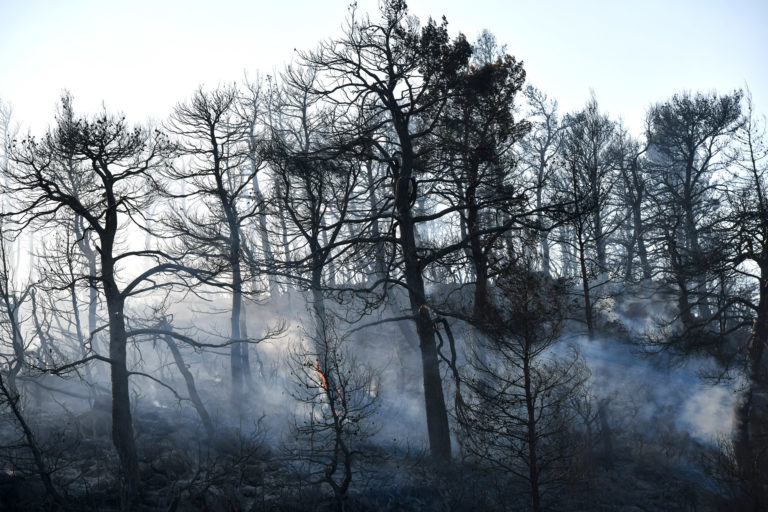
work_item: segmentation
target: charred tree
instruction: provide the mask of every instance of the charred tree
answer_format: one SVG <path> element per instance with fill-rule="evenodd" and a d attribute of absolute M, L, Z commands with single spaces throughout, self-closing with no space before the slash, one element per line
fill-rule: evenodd
<path fill-rule="evenodd" d="M 434 156 L 430 158 L 427 147 L 419 153 L 421 161 L 433 158 L 438 161 L 427 182 L 433 181 L 435 190 L 434 196 L 445 200 L 456 209 L 462 231 L 460 236 L 464 241 L 474 284 L 473 315 L 477 318 L 491 313 L 488 301 L 488 289 L 492 276 L 489 272 L 494 250 L 498 251 L 504 234 L 515 225 L 507 219 L 518 217 L 527 207 L 521 182 L 515 174 L 517 169 L 513 151 L 514 146 L 530 128 L 529 123 L 515 119 L 515 100 L 525 80 L 525 73 L 521 64 L 510 55 L 498 54 L 491 61 L 482 61 L 476 54 L 472 65 L 458 72 L 452 84 L 448 100 L 437 123 Z M 415 221 L 420 221 L 422 216 L 417 214 Z"/>
<path fill-rule="evenodd" d="M 531 510 L 543 510 L 542 498 L 545 490 L 551 490 L 565 481 L 570 457 L 574 448 L 569 438 L 576 414 L 571 402 L 580 396 L 589 373 L 575 350 L 567 357 L 556 355 L 552 350 L 561 333 L 568 307 L 566 282 L 540 274 L 530 256 L 515 257 L 510 254 L 497 279 L 497 293 L 493 297 L 498 315 L 491 321 L 477 325 L 481 334 L 473 348 L 471 362 L 462 379 L 466 392 L 459 411 L 463 430 L 466 434 L 465 449 L 480 462 L 524 481 L 529 489 Z"/>
<path fill-rule="evenodd" d="M 139 489 L 139 474 L 130 403 L 125 307 L 127 298 L 172 284 L 160 283 L 154 279 L 166 273 L 196 272 L 168 259 L 162 251 L 124 250 L 121 246 L 130 221 L 138 222 L 152 201 L 157 185 L 153 171 L 165 165 L 171 150 L 163 136 L 157 133 L 150 138 L 146 129 L 129 127 L 124 118 L 103 113 L 91 119 L 75 116 L 71 96 L 64 96 L 55 126 L 40 140 L 30 136 L 12 149 L 11 164 L 6 171 L 17 205 L 12 215 L 23 228 L 34 223 L 51 226 L 64 211 L 79 216 L 93 235 L 99 262 L 98 274 L 89 277 L 90 281 L 99 283 L 108 312 L 109 356 L 94 355 L 88 357 L 102 359 L 110 364 L 112 391 L 112 439 L 120 460 L 122 508 L 130 510 Z M 120 265 L 131 260 L 143 260 L 154 265 L 130 280 L 118 270 Z M 77 187 L 73 186 L 72 176 L 77 176 Z"/>
<path fill-rule="evenodd" d="M 751 328 L 743 352 L 743 373 L 745 380 L 734 414 L 734 430 L 733 450 L 737 467 L 744 484 L 743 492 L 748 503 L 755 510 L 760 510 L 760 502 L 768 491 L 768 363 L 768 145 L 764 121 L 755 118 L 752 108 L 751 97 L 747 97 L 747 112 L 742 125 L 736 133 L 737 150 L 733 178 L 727 194 L 730 209 L 729 230 L 732 235 L 726 242 L 732 249 L 733 264 L 738 266 L 751 261 L 756 271 L 749 273 L 749 279 L 756 282 L 756 293 L 746 297 L 730 297 L 735 301 L 746 305 L 751 314 Z"/>
<path fill-rule="evenodd" d="M 424 270 L 427 265 L 417 245 L 414 207 L 420 195 L 418 183 L 419 151 L 434 128 L 434 118 L 446 103 L 449 89 L 459 69 L 467 64 L 472 48 L 462 37 L 451 43 L 445 24 L 440 25 L 430 22 L 420 31 L 409 17 L 405 2 L 393 0 L 382 4 L 380 21 L 376 22 L 366 18 L 358 19 L 353 11 L 342 38 L 325 42 L 316 51 L 301 53 L 303 64 L 316 69 L 325 76 L 320 83 L 329 85 L 316 91 L 339 110 L 362 109 L 368 122 L 362 127 L 360 135 L 376 143 L 378 158 L 386 162 L 393 203 L 392 219 L 396 224 L 396 235 L 393 239 L 401 258 L 399 270 L 408 293 L 410 308 L 415 320 L 420 345 L 426 414 L 431 453 L 436 461 L 450 458 L 450 434 L 437 353 L 434 328 L 430 318 L 424 284 Z M 462 251 L 463 244 L 455 248 Z"/>
<path fill-rule="evenodd" d="M 720 200 L 714 175 L 724 164 L 723 153 L 733 132 L 738 128 L 741 112 L 740 104 L 742 92 L 735 92 L 720 96 L 713 94 L 679 94 L 651 109 L 647 117 L 648 164 L 654 178 L 652 196 L 659 213 L 661 233 L 657 236 L 675 240 L 675 251 L 669 251 L 670 282 L 681 283 L 680 296 L 687 294 L 680 311 L 682 320 L 687 311 L 693 311 L 684 324 L 684 330 L 706 327 L 712 314 L 708 286 L 708 268 L 717 248 L 712 236 L 720 216 L 715 215 Z M 676 268 L 686 270 L 681 274 Z"/>
<path fill-rule="evenodd" d="M 245 403 L 244 386 L 250 375 L 248 344 L 243 342 L 241 327 L 244 299 L 244 284 L 249 266 L 244 263 L 246 258 L 244 226 L 260 214 L 261 202 L 249 201 L 250 189 L 262 166 L 254 157 L 248 132 L 251 127 L 238 113 L 240 97 L 233 86 L 208 92 L 198 88 L 189 101 L 178 105 L 168 123 L 169 132 L 176 135 L 183 154 L 191 160 L 188 166 L 166 169 L 165 174 L 168 179 L 188 183 L 183 198 L 196 200 L 183 212 L 171 213 L 165 223 L 178 238 L 180 251 L 200 261 L 200 266 L 207 266 L 220 273 L 220 277 L 211 285 L 228 290 L 231 298 L 230 336 L 233 342 L 230 348 L 231 401 L 232 409 L 241 413 Z M 171 197 L 182 197 L 168 192 Z"/>

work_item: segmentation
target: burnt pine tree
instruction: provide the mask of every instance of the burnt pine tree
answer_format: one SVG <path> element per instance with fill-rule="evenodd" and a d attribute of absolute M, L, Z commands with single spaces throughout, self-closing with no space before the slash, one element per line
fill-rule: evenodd
<path fill-rule="evenodd" d="M 640 268 L 643 280 L 650 280 L 652 275 L 647 246 L 647 228 L 649 215 L 643 211 L 648 207 L 648 182 L 649 178 L 644 159 L 645 148 L 628 134 L 619 128 L 616 146 L 616 161 L 620 178 L 616 191 L 616 195 L 620 206 L 625 210 L 624 230 L 629 232 L 625 245 L 626 256 L 625 261 L 625 280 L 631 282 L 634 278 L 634 259 L 636 254 L 640 261 Z"/>
<path fill-rule="evenodd" d="M 647 119 L 648 165 L 654 177 L 651 198 L 657 210 L 656 237 L 663 241 L 668 259 L 667 268 L 669 279 L 678 289 L 679 316 L 686 330 L 706 325 L 712 312 L 709 306 L 707 272 L 711 235 L 718 220 L 713 213 L 719 203 L 715 173 L 724 166 L 723 152 L 731 135 L 738 128 L 741 115 L 741 91 L 735 91 L 727 95 L 686 93 L 674 95 L 670 100 L 656 105 L 649 111 Z"/>
<path fill-rule="evenodd" d="M 609 199 L 616 181 L 616 166 L 615 155 L 616 125 L 604 114 L 600 112 L 596 98 L 593 96 L 587 103 L 584 109 L 569 116 L 566 122 L 564 149 L 564 157 L 573 176 L 579 181 L 591 208 L 588 223 L 589 238 L 594 246 L 594 264 L 598 273 L 606 272 L 607 267 L 607 252 L 608 238 L 615 227 L 610 224 L 611 206 Z"/>
<path fill-rule="evenodd" d="M 551 228 L 545 214 L 545 208 L 549 201 L 551 193 L 551 183 L 556 161 L 562 148 L 564 127 L 557 111 L 557 102 L 548 98 L 546 94 L 530 85 L 525 88 L 524 92 L 529 108 L 529 120 L 531 124 L 531 129 L 529 133 L 521 142 L 522 151 L 521 160 L 534 182 L 535 202 L 538 223 L 541 229 L 540 233 L 541 269 L 548 275 L 551 271 L 551 265 L 549 232 Z"/>
<path fill-rule="evenodd" d="M 768 492 L 768 405 L 768 305 L 768 139 L 766 135 L 765 122 L 755 118 L 750 97 L 748 95 L 743 123 L 735 133 L 737 149 L 733 174 L 728 191 L 730 237 L 725 240 L 731 249 L 732 262 L 736 267 L 750 261 L 755 269 L 744 274 L 757 285 L 757 293 L 750 297 L 737 297 L 733 299 L 747 306 L 751 316 L 751 329 L 744 348 L 738 351 L 743 354 L 743 373 L 746 378 L 734 411 L 735 426 L 733 445 L 738 471 L 745 484 L 744 493 L 754 510 L 758 510 L 760 501 Z"/>
<path fill-rule="evenodd" d="M 346 155 L 344 134 L 337 133 L 333 126 L 340 123 L 312 91 L 316 85 L 317 73 L 311 68 L 288 68 L 283 75 L 284 84 L 280 107 L 281 119 L 273 122 L 271 143 L 268 158 L 276 185 L 272 191 L 275 214 L 284 217 L 288 236 L 293 245 L 291 259 L 281 263 L 285 273 L 298 283 L 299 287 L 309 291 L 317 329 L 313 340 L 322 344 L 326 323 L 325 292 L 337 276 L 337 259 L 354 260 L 349 250 L 370 222 L 365 215 L 356 214 L 354 220 L 352 211 L 365 211 L 360 202 L 367 198 L 367 190 L 361 184 L 362 167 L 359 160 Z"/>
<path fill-rule="evenodd" d="M 575 448 L 569 435 L 574 422 L 575 411 L 570 404 L 579 395 L 590 374 L 576 350 L 564 358 L 551 349 L 559 340 L 569 308 L 566 280 L 556 280 L 538 271 L 534 255 L 537 237 L 530 237 L 530 241 L 519 256 L 510 252 L 496 270 L 498 274 L 491 300 L 497 315 L 492 319 L 476 324 L 481 334 L 473 347 L 470 363 L 463 376 L 464 400 L 459 402 L 458 414 L 466 439 L 463 446 L 468 453 L 482 463 L 524 481 L 529 489 L 531 510 L 542 511 L 542 494 L 567 480 L 568 465 Z"/>
<path fill-rule="evenodd" d="M 13 214 L 22 227 L 37 223 L 53 222 L 66 211 L 83 219 L 87 231 L 93 234 L 93 244 L 99 258 L 98 274 L 88 277 L 93 282 L 98 283 L 106 304 L 108 316 L 109 352 L 107 356 L 94 353 L 80 362 L 99 358 L 110 365 L 112 392 L 112 439 L 120 460 L 122 508 L 130 509 L 139 487 L 139 471 L 130 406 L 125 309 L 126 300 L 135 295 L 165 286 L 162 282 L 153 279 L 165 273 L 186 270 L 181 264 L 165 259 L 162 252 L 143 250 L 123 250 L 121 246 L 131 225 L 143 225 L 142 212 L 147 211 L 156 189 L 152 171 L 166 164 L 171 152 L 165 138 L 159 132 L 151 136 L 147 129 L 129 126 L 123 117 L 115 117 L 105 112 L 92 118 L 78 117 L 74 114 L 71 97 L 65 94 L 55 125 L 39 140 L 30 136 L 12 148 L 10 164 L 6 172 L 17 206 Z M 131 278 L 118 271 L 119 265 L 138 260 L 151 264 L 140 275 Z M 71 187 L 71 175 L 74 169 L 80 178 L 79 189 Z"/>
<path fill-rule="evenodd" d="M 450 41 L 445 21 L 441 25 L 431 22 L 420 30 L 416 20 L 408 15 L 406 4 L 400 0 L 389 0 L 381 6 L 381 20 L 358 19 L 354 10 L 349 19 L 342 38 L 322 43 L 317 50 L 301 53 L 302 64 L 319 70 L 324 76 L 317 91 L 338 109 L 361 109 L 369 112 L 364 118 L 372 120 L 361 131 L 377 149 L 379 158 L 387 162 L 389 183 L 394 202 L 392 217 L 396 227 L 393 241 L 400 254 L 401 281 L 408 291 L 410 309 L 415 321 L 420 346 L 428 435 L 432 457 L 441 461 L 450 458 L 450 433 L 437 352 L 434 328 L 424 287 L 424 270 L 428 263 L 418 251 L 413 207 L 420 195 L 417 179 L 422 160 L 420 152 L 434 128 L 458 71 L 467 65 L 472 49 L 463 37 Z"/>
<path fill-rule="evenodd" d="M 167 167 L 164 173 L 169 180 L 186 182 L 185 193 L 176 196 L 193 200 L 184 212 L 172 212 L 167 220 L 168 227 L 178 235 L 182 252 L 193 256 L 203 264 L 223 271 L 222 276 L 213 285 L 226 289 L 231 293 L 230 352 L 231 378 L 231 402 L 234 409 L 240 411 L 244 402 L 243 386 L 250 377 L 248 346 L 241 330 L 245 313 L 243 307 L 244 283 L 248 269 L 254 266 L 243 264 L 246 257 L 244 229 L 261 211 L 261 202 L 251 200 L 251 186 L 262 166 L 253 160 L 248 137 L 249 127 L 239 113 L 240 99 L 237 89 L 232 86 L 211 91 L 197 90 L 189 101 L 177 105 L 168 123 L 168 131 L 177 136 L 182 154 L 190 159 L 189 165 L 177 168 Z"/>
<path fill-rule="evenodd" d="M 512 185 L 511 173 L 516 169 L 512 153 L 513 146 L 529 129 L 529 123 L 516 121 L 514 116 L 515 100 L 526 78 L 522 65 L 509 55 L 497 55 L 492 61 L 482 61 L 476 55 L 473 64 L 458 73 L 439 121 L 434 140 L 436 147 L 433 158 L 436 162 L 431 177 L 436 193 L 455 208 L 459 218 L 460 240 L 465 242 L 467 255 L 474 280 L 473 316 L 477 318 L 488 312 L 488 294 L 491 253 L 499 244 L 501 236 L 511 227 L 523 203 L 521 189 Z"/>
<path fill-rule="evenodd" d="M 240 100 L 239 115 L 247 129 L 248 157 L 248 164 L 252 177 L 252 199 L 259 209 L 256 225 L 244 231 L 247 233 L 257 231 L 262 264 L 266 272 L 270 296 L 274 298 L 279 295 L 279 288 L 276 273 L 271 267 L 274 257 L 273 243 L 270 239 L 267 221 L 268 214 L 266 210 L 267 204 L 260 182 L 264 180 L 265 172 L 258 172 L 263 163 L 263 141 L 266 137 L 265 133 L 269 130 L 268 114 L 271 100 L 279 99 L 279 94 L 274 94 L 271 90 L 274 86 L 270 76 L 266 82 L 258 77 L 253 81 L 246 78 L 243 87 Z M 247 248 L 252 266 L 256 263 L 257 258 L 255 254 L 256 244 L 252 242 Z"/>
<path fill-rule="evenodd" d="M 592 96 L 583 110 L 569 116 L 565 122 L 563 154 L 564 165 L 558 184 L 560 200 L 566 208 L 568 221 L 573 230 L 575 247 L 578 258 L 583 295 L 586 325 L 590 336 L 594 334 L 594 313 L 596 298 L 594 288 L 605 282 L 607 270 L 608 238 L 619 225 L 610 200 L 616 180 L 616 169 L 614 145 L 616 132 L 615 125 L 606 115 L 600 112 L 596 99 Z M 593 283 L 596 277 L 603 279 L 602 283 Z"/>

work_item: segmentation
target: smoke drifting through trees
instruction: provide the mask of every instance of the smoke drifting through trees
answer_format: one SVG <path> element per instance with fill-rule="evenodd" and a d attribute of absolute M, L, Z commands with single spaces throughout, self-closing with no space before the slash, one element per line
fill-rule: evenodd
<path fill-rule="evenodd" d="M 619 506 L 616 494 L 637 467 L 673 488 L 664 505 L 637 489 L 632 498 L 650 507 L 763 510 L 768 470 L 767 406 L 768 272 L 765 126 L 745 93 L 678 93 L 649 109 L 645 134 L 630 134 L 591 97 L 577 113 L 559 113 L 556 101 L 526 83 L 525 67 L 486 31 L 474 42 L 450 32 L 447 20 L 418 22 L 402 1 L 388 0 L 371 16 L 352 9 L 341 34 L 305 51 L 279 76 L 193 91 L 158 128 L 134 127 L 114 114 L 80 115 L 65 92 L 51 128 L 41 137 L 20 137 L 10 109 L 0 102 L 2 193 L 0 296 L 0 409 L 7 419 L 0 433 L 1 482 L 0 506 L 72 509 L 270 509 L 276 506 L 347 510 L 563 508 L 584 509 Z M 606 377 L 597 352 L 616 355 L 615 365 L 648 368 L 673 362 L 694 367 L 669 369 L 698 391 L 694 370 L 704 370 L 733 395 L 734 428 L 717 442 L 683 429 L 684 388 L 650 406 Z M 696 475 L 668 477 L 683 467 L 697 467 Z M 629 347 L 652 356 L 641 367 Z"/>

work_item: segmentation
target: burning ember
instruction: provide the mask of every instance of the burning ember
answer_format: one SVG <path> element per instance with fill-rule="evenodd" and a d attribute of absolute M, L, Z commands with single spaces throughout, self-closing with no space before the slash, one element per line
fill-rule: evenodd
<path fill-rule="evenodd" d="M 320 378 L 320 384 L 324 390 L 328 391 L 328 383 L 326 377 L 322 371 L 321 366 L 318 360 L 316 358 L 314 365 L 316 371 Z M 341 396 L 341 392 L 340 388 L 336 385 L 335 389 L 339 396 Z M 329 394 L 331 401 L 334 397 L 330 394 Z"/>

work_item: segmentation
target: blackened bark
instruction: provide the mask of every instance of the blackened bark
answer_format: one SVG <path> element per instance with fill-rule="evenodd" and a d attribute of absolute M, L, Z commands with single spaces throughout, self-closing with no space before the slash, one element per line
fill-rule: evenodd
<path fill-rule="evenodd" d="M 760 443 L 761 437 L 763 443 L 768 430 L 768 419 L 762 416 L 768 407 L 763 397 L 763 403 L 756 403 L 768 390 L 768 378 L 766 366 L 766 346 L 768 346 L 768 263 L 761 265 L 761 273 L 758 308 L 747 347 L 746 356 L 747 380 L 736 407 L 734 415 L 735 428 L 734 439 L 734 451 L 737 464 L 747 486 L 747 494 L 754 502 L 754 511 L 762 510 L 759 500 L 768 485 L 765 472 L 768 468 L 765 451 L 765 445 Z M 764 261 L 768 262 L 768 254 L 764 254 Z"/>
<path fill-rule="evenodd" d="M 482 321 L 484 315 L 488 314 L 488 260 L 479 234 L 480 228 L 480 214 L 476 196 L 478 184 L 479 165 L 478 161 L 471 161 L 468 176 L 468 184 L 465 198 L 467 206 L 467 227 L 471 257 L 475 277 L 474 306 L 473 316 L 477 321 Z"/>
<path fill-rule="evenodd" d="M 536 400 L 533 390 L 530 348 L 530 344 L 527 340 L 523 356 L 523 363 L 525 402 L 526 407 L 528 458 L 529 482 L 531 497 L 531 505 L 533 512 L 540 512 L 541 508 L 539 482 L 539 471 L 537 453 L 537 440 L 538 442 Z"/>
<path fill-rule="evenodd" d="M 243 353 L 243 348 L 244 344 L 241 342 L 240 323 L 240 317 L 242 305 L 242 280 L 240 272 L 240 263 L 239 256 L 231 258 L 230 263 L 232 270 L 232 298 L 230 331 L 232 342 L 230 353 L 231 375 L 231 401 L 233 409 L 238 413 L 242 412 L 243 403 L 244 375 L 245 371 L 243 365 L 244 358 Z M 234 253 L 234 246 L 232 249 Z"/>
<path fill-rule="evenodd" d="M 592 304 L 590 293 L 589 277 L 586 258 L 586 244 L 584 240 L 584 235 L 580 224 L 577 228 L 577 236 L 578 252 L 584 300 L 585 318 L 589 336 L 591 340 L 594 335 Z"/>
<path fill-rule="evenodd" d="M 325 354 L 328 350 L 326 337 L 327 321 L 323 291 L 321 287 L 322 267 L 318 257 L 313 258 L 315 261 L 315 266 L 312 271 L 311 283 L 312 305 L 314 311 L 316 334 L 315 332 L 316 352 L 319 354 Z"/>
<path fill-rule="evenodd" d="M 543 197 L 542 199 L 543 188 L 542 184 L 544 180 L 543 171 L 545 164 L 541 162 L 538 178 L 538 185 L 536 188 L 536 207 L 538 212 L 537 219 L 541 230 L 539 234 L 539 240 L 542 254 L 541 258 L 541 270 L 546 275 L 550 275 L 551 271 L 550 264 L 550 249 L 548 237 L 548 232 L 545 226 L 545 221 L 542 213 L 543 209 Z"/>
<path fill-rule="evenodd" d="M 374 275 L 377 280 L 383 279 L 386 276 L 387 266 L 385 259 L 385 250 L 383 242 L 379 240 L 380 234 L 379 224 L 379 220 L 375 219 L 372 223 L 371 228 L 371 234 L 373 239 L 378 240 L 376 243 L 376 251 L 374 257 Z M 380 209 L 376 192 L 373 170 L 373 160 L 369 158 L 366 164 L 366 173 L 369 205 L 371 213 L 375 216 Z"/>
<path fill-rule="evenodd" d="M 648 258 L 644 235 L 644 229 L 642 220 L 641 203 L 638 199 L 632 206 L 634 236 L 638 254 L 640 259 L 643 276 L 645 280 L 651 279 L 651 270 Z"/>
<path fill-rule="evenodd" d="M 193 376 L 187 367 L 179 349 L 175 342 L 171 336 L 165 335 L 164 339 L 173 357 L 177 367 L 184 379 L 190 399 L 192 403 L 199 415 L 209 441 L 214 439 L 215 435 L 215 430 L 210 417 L 198 393 Z M 161 326 L 165 329 L 170 329 L 170 325 L 165 323 Z"/>
<path fill-rule="evenodd" d="M 112 238 L 105 241 L 106 235 L 102 240 L 102 276 L 109 320 L 109 346 L 112 392 L 112 439 L 120 460 L 122 485 L 121 506 L 124 510 L 131 510 L 139 488 L 139 474 L 138 461 L 133 429 L 129 390 L 129 374 L 127 368 L 127 340 L 124 315 L 124 300 L 115 282 L 114 269 L 114 261 L 112 255 Z M 114 233 L 117 227 L 116 215 L 112 214 L 115 218 L 113 222 L 107 221 L 108 227 L 111 223 L 115 228 L 107 231 Z"/>
<path fill-rule="evenodd" d="M 590 194 L 593 211 L 592 211 L 597 261 L 598 273 L 602 274 L 607 268 L 607 262 L 606 247 L 607 243 L 606 236 L 603 230 L 603 209 L 601 205 L 601 192 L 599 187 L 601 179 L 598 169 L 594 168 L 589 170 L 590 176 Z M 598 161 L 597 149 L 595 146 L 593 155 L 594 163 Z"/>
<path fill-rule="evenodd" d="M 411 309 L 414 314 L 421 353 L 426 416 L 431 456 L 438 461 L 450 460 L 451 453 L 450 432 L 439 367 L 434 328 L 425 294 L 421 265 L 418 255 L 415 240 L 415 232 L 411 209 L 411 200 L 416 191 L 412 190 L 413 148 L 410 135 L 404 121 L 395 115 L 395 123 L 402 151 L 402 162 L 395 183 L 395 201 L 396 215 L 400 232 L 399 242 L 403 253 L 406 281 Z"/>

